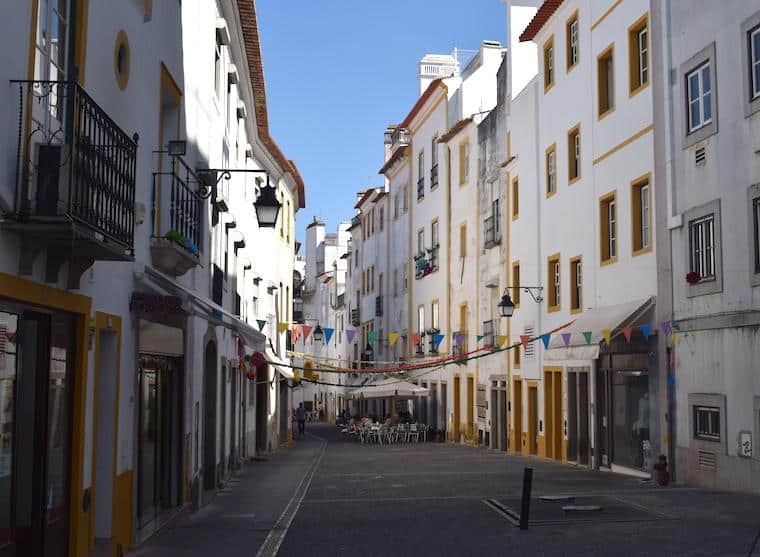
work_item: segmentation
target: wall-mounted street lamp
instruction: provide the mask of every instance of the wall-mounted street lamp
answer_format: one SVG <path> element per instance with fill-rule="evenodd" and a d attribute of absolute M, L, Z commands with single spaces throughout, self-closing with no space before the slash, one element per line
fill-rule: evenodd
<path fill-rule="evenodd" d="M 262 187 L 259 196 L 254 204 L 259 226 L 263 228 L 275 228 L 278 215 L 281 208 L 281 204 L 277 197 L 275 188 L 269 184 L 269 175 L 266 170 L 244 169 L 195 169 L 200 181 L 199 196 L 204 199 L 214 196 L 215 199 L 219 182 L 223 179 L 230 180 L 232 173 L 266 174 L 266 186 Z"/>
<path fill-rule="evenodd" d="M 539 286 L 507 286 L 501 299 L 501 300 L 497 306 L 499 313 L 502 317 L 510 317 L 514 314 L 515 306 L 509 294 L 509 289 L 515 289 L 519 290 L 521 289 L 530 294 L 536 303 L 540 303 L 543 299 L 541 292 L 543 291 L 543 287 Z M 534 294 L 534 290 L 537 292 Z"/>
<path fill-rule="evenodd" d="M 318 323 L 312 334 L 313 337 L 316 342 L 320 342 L 324 339 L 324 335 L 323 331 L 321 327 Z"/>

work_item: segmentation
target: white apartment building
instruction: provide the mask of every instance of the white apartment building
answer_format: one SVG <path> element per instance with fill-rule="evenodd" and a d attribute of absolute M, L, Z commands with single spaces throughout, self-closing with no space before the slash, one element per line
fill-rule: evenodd
<path fill-rule="evenodd" d="M 734 490 L 760 492 L 760 375 L 756 356 L 760 353 L 760 186 L 760 133 L 760 5 L 756 2 L 723 2 L 719 9 L 704 2 L 673 1 L 653 4 L 653 32 L 658 40 L 655 97 L 655 154 L 657 182 L 662 185 L 657 193 L 658 268 L 662 271 L 658 283 L 659 321 L 674 320 L 675 334 L 660 340 L 661 364 L 667 373 L 660 402 L 664 416 L 662 428 L 670 440 L 666 454 L 679 483 Z"/>
<path fill-rule="evenodd" d="M 277 321 L 289 321 L 294 252 L 294 218 L 305 202 L 303 180 L 269 135 L 260 47 L 253 2 L 230 0 L 212 3 L 95 2 L 34 0 L 9 4 L 2 25 L 0 76 L 8 86 L 1 89 L 3 133 L 0 137 L 0 374 L 4 402 L 1 497 L 8 535 L 3 550 L 22 555 L 85 555 L 95 548 L 116 554 L 145 539 L 185 506 L 202 504 L 248 456 L 273 449 L 288 440 L 288 370 L 266 366 L 253 382 L 246 377 L 246 356 L 261 351 L 273 362 L 285 357 L 284 335 L 277 334 Z M 281 206 L 275 228 L 260 228 L 254 205 L 269 182 Z M 10 511 L 11 502 L 25 500 L 34 511 L 32 524 Z M 36 396 L 20 398 L 13 393 L 37 385 Z M 48 462 L 27 474 L 19 473 L 27 462 Z M 42 416 L 31 428 L 20 416 Z M 51 363 L 36 358 L 33 354 L 51 354 Z"/>
<path fill-rule="evenodd" d="M 516 183 L 510 239 L 511 281 L 542 288 L 519 294 L 519 307 L 511 320 L 511 342 L 519 342 L 523 334 L 533 338 L 573 322 L 553 335 L 547 350 L 539 340 L 520 352 L 519 375 L 513 359 L 512 420 L 522 453 L 647 475 L 659 450 L 659 424 L 653 402 L 658 396 L 657 333 L 653 314 L 657 275 L 652 220 L 654 195 L 652 132 L 653 122 L 648 1 L 545 1 L 519 38 L 538 45 L 538 89 L 535 104 L 535 145 L 523 144 L 527 136 L 509 132 L 518 168 L 509 171 Z M 522 166 L 521 159 L 535 152 L 535 171 Z M 522 103 L 532 107 L 529 88 Z"/>
<path fill-rule="evenodd" d="M 346 377 L 344 373 L 310 372 L 307 367 L 325 368 L 345 366 L 345 297 L 347 262 L 345 256 L 349 242 L 349 222 L 341 222 L 336 233 L 326 233 L 324 222 L 316 219 L 306 228 L 304 285 L 303 290 L 303 314 L 295 321 L 310 327 L 311 334 L 307 339 L 305 333 L 293 338 L 293 360 L 296 365 L 305 365 L 304 379 L 294 393 L 294 406 L 303 403 L 306 409 L 317 414 L 322 408 L 326 421 L 333 421 L 338 413 L 345 407 L 343 403 L 345 391 L 340 385 L 345 384 Z M 311 360 L 305 354 L 314 355 Z"/>

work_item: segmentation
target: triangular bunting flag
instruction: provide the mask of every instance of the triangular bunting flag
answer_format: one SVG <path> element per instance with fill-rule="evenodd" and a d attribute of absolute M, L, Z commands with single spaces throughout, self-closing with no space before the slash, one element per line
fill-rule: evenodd
<path fill-rule="evenodd" d="M 498 335 L 496 338 L 496 343 L 497 347 L 501 348 L 505 342 L 506 342 L 508 337 L 503 335 Z"/>
<path fill-rule="evenodd" d="M 420 341 L 420 334 L 418 333 L 413 333 L 411 337 L 412 339 L 412 344 L 414 345 L 418 345 Z"/>
<path fill-rule="evenodd" d="M 300 327 L 303 334 L 304 342 L 307 340 L 311 333 L 313 328 L 312 326 L 305 325 L 301 325 Z"/>
<path fill-rule="evenodd" d="M 301 370 L 299 369 L 295 369 L 293 370 L 294 376 L 294 381 L 296 384 L 300 383 L 301 375 Z"/>
<path fill-rule="evenodd" d="M 630 327 L 627 327 L 623 328 L 623 334 L 627 342 L 630 344 L 632 336 L 633 329 Z"/>
<path fill-rule="evenodd" d="M 561 336 L 564 345 L 566 348 L 569 344 L 571 337 L 572 334 L 570 333 L 562 333 Z"/>
<path fill-rule="evenodd" d="M 442 334 L 437 334 L 433 336 L 433 341 L 435 346 L 438 347 L 444 338 L 444 335 Z"/>
<path fill-rule="evenodd" d="M 263 320 L 256 320 L 260 332 L 261 332 L 266 324 L 267 324 L 267 321 Z"/>
<path fill-rule="evenodd" d="M 455 343 L 457 347 L 457 348 L 461 348 L 463 344 L 464 340 L 464 334 L 459 333 L 455 337 Z"/>
<path fill-rule="evenodd" d="M 377 331 L 369 331 L 367 337 L 368 341 L 370 344 L 374 344 L 376 342 L 378 334 Z"/>
<path fill-rule="evenodd" d="M 582 332 L 583 337 L 584 337 L 586 343 L 588 346 L 591 342 L 592 336 L 592 332 L 590 331 L 584 331 L 586 332 Z"/>
<path fill-rule="evenodd" d="M 478 342 L 482 341 L 485 337 L 485 335 L 477 335 L 477 340 L 476 338 L 477 342 Z"/>
<path fill-rule="evenodd" d="M 325 343 L 329 343 L 334 333 L 335 329 L 333 328 L 323 328 Z"/>
<path fill-rule="evenodd" d="M 354 339 L 356 334 L 356 330 L 351 329 L 347 329 L 346 332 L 346 336 L 348 344 L 352 343 Z"/>
<path fill-rule="evenodd" d="M 530 336 L 528 335 L 521 335 L 520 338 L 520 340 L 524 347 L 528 348 L 527 347 L 530 341 Z"/>
<path fill-rule="evenodd" d="M 399 333 L 395 332 L 391 332 L 388 336 L 389 344 L 392 348 L 400 337 Z"/>
<path fill-rule="evenodd" d="M 669 321 L 665 321 L 661 323 L 661 329 L 664 335 L 669 335 L 671 330 L 671 326 Z"/>
<path fill-rule="evenodd" d="M 675 346 L 677 342 L 677 335 L 676 331 L 672 331 L 670 335 L 671 337 L 671 342 L 673 346 Z"/>
<path fill-rule="evenodd" d="M 675 331 L 680 331 L 680 325 L 675 321 L 671 321 L 671 329 Z"/>
<path fill-rule="evenodd" d="M 546 333 L 542 335 L 541 334 L 541 339 L 544 345 L 545 349 L 549 349 L 550 339 L 550 333 Z"/>
<path fill-rule="evenodd" d="M 649 324 L 645 324 L 641 326 L 641 332 L 645 339 L 647 341 L 651 333 L 651 327 Z"/>
<path fill-rule="evenodd" d="M 297 343 L 299 339 L 301 334 L 300 325 L 292 325 L 291 327 L 292 339 L 293 343 Z"/>
<path fill-rule="evenodd" d="M 284 333 L 289 329 L 290 325 L 287 323 L 280 322 L 279 324 L 278 322 L 278 332 L 280 333 Z"/>
<path fill-rule="evenodd" d="M 605 342 L 609 345 L 611 341 L 611 337 L 612 331 L 609 329 L 604 329 L 602 332 Z"/>

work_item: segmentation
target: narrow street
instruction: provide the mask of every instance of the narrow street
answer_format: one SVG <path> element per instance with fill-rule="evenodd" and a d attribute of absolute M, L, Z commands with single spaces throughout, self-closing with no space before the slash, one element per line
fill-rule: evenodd
<path fill-rule="evenodd" d="M 363 445 L 343 440 L 333 426 L 312 424 L 306 438 L 267 461 L 250 463 L 209 505 L 135 550 L 133 557 L 236 555 L 318 556 L 323 555 L 429 555 L 433 556 L 478 555 L 748 555 L 759 526 L 760 496 L 687 488 L 660 488 L 637 479 L 457 445 L 426 443 L 387 446 Z M 530 531 L 522 531 L 499 507 L 519 511 L 522 472 L 525 465 L 534 468 Z M 561 505 L 600 505 L 600 511 L 574 514 L 561 511 Z M 550 502 L 539 499 L 545 495 L 575 496 L 573 501 Z"/>

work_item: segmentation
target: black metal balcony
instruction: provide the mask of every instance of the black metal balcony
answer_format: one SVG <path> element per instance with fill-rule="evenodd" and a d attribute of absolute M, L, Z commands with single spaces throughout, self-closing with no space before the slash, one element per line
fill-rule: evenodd
<path fill-rule="evenodd" d="M 181 157 L 176 156 L 163 161 L 163 165 L 166 169 L 153 173 L 152 213 L 153 233 L 151 240 L 151 251 L 153 264 L 172 276 L 181 276 L 191 268 L 200 264 L 202 232 L 201 224 L 204 201 L 198 191 L 201 180 Z"/>
<path fill-rule="evenodd" d="M 383 315 L 383 296 L 376 296 L 375 301 L 375 316 L 378 317 L 382 317 Z"/>
<path fill-rule="evenodd" d="M 131 139 L 79 84 L 73 82 L 16 80 L 11 82 L 18 90 L 19 126 L 14 132 L 16 143 L 16 203 L 12 213 L 3 222 L 3 226 L 21 232 L 24 246 L 20 267 L 23 275 L 33 264 L 33 253 L 38 253 L 42 245 L 48 249 L 47 280 L 54 280 L 63 262 L 70 260 L 69 287 L 76 288 L 82 272 L 96 260 L 130 261 L 134 258 L 135 189 L 137 136 Z"/>
<path fill-rule="evenodd" d="M 352 309 L 350 313 L 351 322 L 352 326 L 361 326 L 360 313 L 359 309 Z"/>

